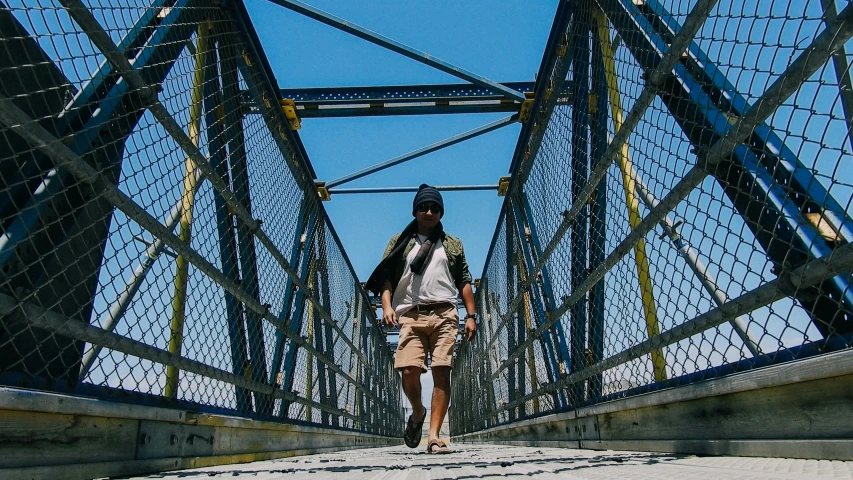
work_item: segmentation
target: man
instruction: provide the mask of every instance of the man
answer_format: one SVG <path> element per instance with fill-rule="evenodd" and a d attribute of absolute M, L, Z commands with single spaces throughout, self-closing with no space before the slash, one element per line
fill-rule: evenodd
<path fill-rule="evenodd" d="M 441 222 L 444 212 L 443 198 L 436 188 L 422 184 L 414 198 L 412 215 L 416 218 L 403 231 L 390 239 L 382 260 L 371 275 L 367 283 L 368 288 L 381 296 L 384 324 L 389 328 L 400 327 L 399 340 L 394 367 L 401 372 L 403 388 L 414 410 L 407 422 L 404 439 L 409 448 L 418 448 L 427 411 L 422 403 L 420 376 L 426 372 L 426 356 L 429 352 L 434 383 L 427 453 L 450 453 L 450 449 L 439 437 L 440 428 L 448 409 L 450 394 L 450 379 L 455 341 L 458 330 L 457 298 L 460 292 L 467 312 L 463 335 L 469 342 L 474 336 L 477 328 L 471 276 L 460 240 L 444 232 Z"/>

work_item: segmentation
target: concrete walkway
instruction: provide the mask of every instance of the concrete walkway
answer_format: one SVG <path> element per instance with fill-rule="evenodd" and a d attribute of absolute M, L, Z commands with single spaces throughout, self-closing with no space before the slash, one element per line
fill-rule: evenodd
<path fill-rule="evenodd" d="M 210 478 L 252 480 L 342 479 L 347 480 L 414 480 L 511 478 L 520 479 L 611 479 L 618 480 L 641 479 L 690 479 L 705 480 L 728 479 L 740 480 L 763 479 L 853 479 L 853 462 L 735 457 L 702 457 L 646 453 L 484 445 L 455 445 L 456 452 L 448 455 L 427 455 L 424 449 L 412 450 L 405 447 L 354 450 L 235 465 L 181 471 L 134 478 L 143 479 Z"/>

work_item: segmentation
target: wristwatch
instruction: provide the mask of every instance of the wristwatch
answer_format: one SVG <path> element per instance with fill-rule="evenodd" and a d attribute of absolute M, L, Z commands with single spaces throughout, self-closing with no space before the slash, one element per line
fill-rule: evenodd
<path fill-rule="evenodd" d="M 466 321 L 468 318 L 473 319 L 476 321 L 476 314 L 472 313 L 470 313 L 465 316 Z"/>

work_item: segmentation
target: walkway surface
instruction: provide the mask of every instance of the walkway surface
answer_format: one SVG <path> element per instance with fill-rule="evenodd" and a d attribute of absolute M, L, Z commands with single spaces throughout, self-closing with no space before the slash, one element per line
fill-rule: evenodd
<path fill-rule="evenodd" d="M 456 452 L 448 455 L 427 455 L 423 449 L 413 450 L 402 447 L 357 450 L 235 465 L 181 471 L 134 478 L 140 479 L 209 478 L 266 480 L 271 479 L 417 480 L 510 478 L 525 479 L 657 479 L 695 479 L 699 480 L 728 479 L 745 480 L 756 479 L 853 478 L 853 462 L 735 457 L 703 457 L 618 451 L 603 451 L 486 445 L 455 445 Z"/>

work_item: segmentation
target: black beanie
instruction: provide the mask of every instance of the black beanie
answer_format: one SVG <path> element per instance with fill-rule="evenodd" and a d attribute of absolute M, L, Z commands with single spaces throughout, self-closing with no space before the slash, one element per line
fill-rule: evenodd
<path fill-rule="evenodd" d="M 421 184 L 414 198 L 412 215 L 416 217 L 416 210 L 419 205 L 426 202 L 432 202 L 438 205 L 441 209 L 443 216 L 444 209 L 443 200 L 439 191 L 434 187 L 425 184 Z"/>

